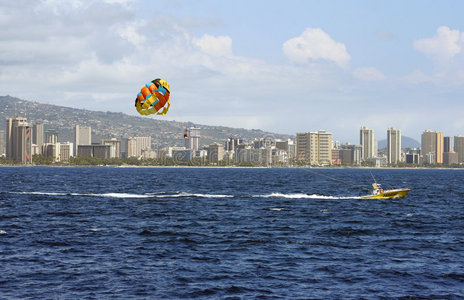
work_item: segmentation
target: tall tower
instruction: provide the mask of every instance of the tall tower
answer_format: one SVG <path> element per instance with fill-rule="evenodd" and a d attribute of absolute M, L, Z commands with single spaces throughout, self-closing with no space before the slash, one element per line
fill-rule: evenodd
<path fill-rule="evenodd" d="M 434 163 L 441 164 L 443 163 L 444 143 L 444 135 L 442 132 L 436 131 L 427 130 L 422 133 L 421 139 L 421 154 L 424 158 L 429 157 L 430 159 L 429 163 Z"/>
<path fill-rule="evenodd" d="M 187 129 L 186 130 L 184 135 L 185 141 L 185 147 L 193 151 L 198 151 L 199 149 L 200 129 L 201 128 L 191 127 Z"/>
<path fill-rule="evenodd" d="M 44 127 L 43 123 L 38 123 L 33 125 L 32 143 L 38 146 L 39 152 L 41 155 L 42 153 L 42 148 L 44 141 Z"/>
<path fill-rule="evenodd" d="M 454 145 L 453 150 L 458 153 L 458 163 L 464 162 L 464 136 L 458 135 L 453 138 L 454 142 Z"/>
<path fill-rule="evenodd" d="M 76 125 L 74 129 L 74 142 L 75 152 L 74 150 L 75 155 L 78 155 L 78 146 L 81 145 L 91 145 L 91 127 L 82 127 L 78 125 Z"/>
<path fill-rule="evenodd" d="M 32 163 L 32 131 L 30 126 L 27 122 L 27 119 L 23 117 L 18 117 L 14 118 L 7 118 L 7 134 L 6 138 L 7 158 L 12 159 L 17 162 L 28 164 Z"/>
<path fill-rule="evenodd" d="M 364 126 L 360 129 L 360 143 L 362 148 L 361 151 L 361 156 L 362 160 L 368 160 L 366 159 L 377 157 L 377 148 L 376 141 L 374 137 L 374 131 Z"/>
<path fill-rule="evenodd" d="M 391 128 L 390 127 L 387 131 L 387 149 L 388 163 L 391 164 L 398 163 L 401 159 L 401 131 L 397 129 Z"/>
<path fill-rule="evenodd" d="M 0 130 L 0 156 L 3 156 L 5 153 L 5 132 L 4 130 Z"/>

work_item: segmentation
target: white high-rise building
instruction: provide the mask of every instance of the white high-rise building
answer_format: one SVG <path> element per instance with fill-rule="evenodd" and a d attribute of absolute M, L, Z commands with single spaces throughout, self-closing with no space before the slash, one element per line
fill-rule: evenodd
<path fill-rule="evenodd" d="M 74 129 L 74 152 L 77 156 L 78 154 L 78 146 L 81 145 L 91 145 L 91 127 L 82 127 L 78 125 L 76 125 Z"/>
<path fill-rule="evenodd" d="M 374 131 L 364 126 L 360 128 L 360 143 L 362 148 L 361 149 L 361 156 L 362 160 L 366 160 L 372 158 L 377 157 L 377 142 L 374 137 Z"/>
<path fill-rule="evenodd" d="M 387 154 L 388 162 L 389 164 L 393 164 L 397 163 L 401 161 L 401 131 L 397 129 L 391 128 L 390 127 L 387 131 Z"/>
<path fill-rule="evenodd" d="M 0 130 L 0 157 L 4 155 L 5 155 L 5 132 L 4 130 Z"/>
<path fill-rule="evenodd" d="M 43 123 L 38 123 L 33 125 L 32 143 L 38 146 L 39 154 L 42 154 L 42 146 L 44 143 L 44 127 Z"/>
<path fill-rule="evenodd" d="M 185 143 L 185 148 L 186 148 L 193 151 L 198 151 L 199 149 L 200 129 L 201 128 L 191 127 L 187 129 L 186 130 L 184 135 Z"/>

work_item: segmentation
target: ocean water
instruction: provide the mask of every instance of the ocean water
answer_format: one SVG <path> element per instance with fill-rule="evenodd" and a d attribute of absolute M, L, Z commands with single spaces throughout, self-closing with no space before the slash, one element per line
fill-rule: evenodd
<path fill-rule="evenodd" d="M 464 170 L 334 169 L 318 169 L 311 172 L 299 169 L 147 168 L 23 167 L 0 167 L 0 299 L 134 299 L 330 299 L 389 298 L 464 299 Z M 366 191 L 344 182 L 370 187 L 372 180 L 371 173 L 386 187 L 408 187 L 412 189 L 407 198 L 386 200 L 360 198 Z"/>

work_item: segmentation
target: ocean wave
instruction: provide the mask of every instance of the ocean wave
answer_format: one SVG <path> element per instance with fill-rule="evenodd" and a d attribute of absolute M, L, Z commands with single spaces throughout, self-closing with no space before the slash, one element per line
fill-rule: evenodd
<path fill-rule="evenodd" d="M 293 193 L 286 194 L 282 193 L 274 192 L 274 193 L 258 195 L 254 195 L 251 197 L 258 198 L 276 198 L 297 199 L 361 199 L 361 197 L 345 196 L 327 196 L 315 194 Z"/>

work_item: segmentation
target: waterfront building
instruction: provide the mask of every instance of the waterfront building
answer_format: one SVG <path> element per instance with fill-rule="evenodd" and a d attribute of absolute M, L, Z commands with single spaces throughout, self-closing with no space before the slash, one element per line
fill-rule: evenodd
<path fill-rule="evenodd" d="M 374 136 L 374 130 L 368 128 L 364 126 L 360 128 L 360 143 L 362 148 L 361 149 L 361 159 L 364 160 L 369 160 L 369 159 L 377 157 L 377 147 L 378 149 L 377 141 Z"/>
<path fill-rule="evenodd" d="M 5 132 L 4 130 L 0 130 L 0 157 L 4 156 L 5 154 Z"/>
<path fill-rule="evenodd" d="M 110 150 L 110 157 L 113 158 L 120 158 L 121 156 L 121 141 L 115 138 L 110 138 L 112 139 L 102 139 L 101 142 L 102 145 L 108 145 L 111 147 Z"/>
<path fill-rule="evenodd" d="M 340 149 L 332 149 L 332 165 L 341 165 L 342 163 L 342 159 L 341 161 L 342 153 L 341 155 L 342 150 Z"/>
<path fill-rule="evenodd" d="M 446 165 L 450 166 L 451 165 L 458 164 L 458 154 L 455 152 L 444 152 L 443 157 L 443 164 Z"/>
<path fill-rule="evenodd" d="M 397 129 L 391 128 L 390 127 L 387 131 L 387 160 L 389 164 L 395 164 L 401 161 L 401 131 Z"/>
<path fill-rule="evenodd" d="M 185 148 L 190 150 L 194 153 L 196 152 L 195 151 L 199 150 L 200 136 L 200 128 L 192 127 L 185 129 L 184 139 L 185 141 Z"/>
<path fill-rule="evenodd" d="M 131 137 L 127 139 L 127 157 L 136 157 L 138 158 L 142 156 L 142 151 L 151 150 L 151 136 L 146 136 L 148 137 Z"/>
<path fill-rule="evenodd" d="M 77 156 L 82 157 L 95 157 L 100 158 L 107 159 L 111 158 L 111 146 L 109 145 L 94 144 L 92 145 L 79 145 L 78 147 L 78 151 Z"/>
<path fill-rule="evenodd" d="M 453 141 L 455 141 L 454 137 L 450 136 L 445 136 L 444 139 L 444 148 L 443 146 L 444 152 L 455 152 L 454 146 L 455 142 Z"/>
<path fill-rule="evenodd" d="M 423 157 L 425 162 L 432 164 L 443 164 L 444 142 L 444 136 L 442 132 L 436 131 L 427 130 L 422 133 L 421 140 L 421 153 Z"/>
<path fill-rule="evenodd" d="M 235 151 L 243 142 L 244 141 L 240 138 L 229 137 L 225 143 L 225 151 Z"/>
<path fill-rule="evenodd" d="M 215 143 L 208 145 L 208 150 L 207 158 L 210 163 L 218 163 L 218 162 L 223 160 L 224 154 L 224 146 L 220 144 L 216 143 Z"/>
<path fill-rule="evenodd" d="M 282 150 L 276 148 L 272 150 L 272 164 L 279 164 L 279 165 L 288 163 L 289 159 L 288 153 L 286 150 Z"/>
<path fill-rule="evenodd" d="M 320 130 L 316 132 L 297 133 L 296 146 L 296 159 L 301 161 L 305 161 L 312 165 L 330 165 L 332 161 L 332 134 L 324 130 Z"/>
<path fill-rule="evenodd" d="M 77 125 L 76 125 L 74 129 L 74 148 L 75 146 L 74 152 L 78 155 L 79 155 L 78 146 L 81 145 L 90 145 L 92 144 L 91 131 L 91 127 L 84 127 Z"/>
<path fill-rule="evenodd" d="M 458 156 L 458 163 L 460 163 L 464 162 L 464 136 L 459 135 L 454 137 L 454 151 L 457 152 Z"/>
<path fill-rule="evenodd" d="M 362 146 L 360 145 L 347 144 L 349 143 L 340 146 L 342 151 L 340 155 L 341 157 L 342 164 L 347 165 L 360 165 L 362 160 L 361 157 L 362 157 L 361 152 L 362 154 Z"/>
<path fill-rule="evenodd" d="M 61 148 L 59 143 L 44 143 L 42 146 L 42 152 L 44 157 L 52 157 L 53 161 L 56 162 L 60 161 L 60 152 Z"/>
<path fill-rule="evenodd" d="M 35 153 L 38 154 L 42 154 L 42 146 L 44 143 L 44 124 L 42 123 L 37 123 L 33 125 L 32 139 L 32 143 L 37 146 L 39 153 Z"/>
<path fill-rule="evenodd" d="M 406 156 L 406 163 L 409 164 L 419 164 L 420 162 L 420 157 L 419 153 L 415 153 L 414 152 L 410 153 L 407 153 Z"/>
<path fill-rule="evenodd" d="M 294 160 L 296 155 L 295 152 L 296 146 L 293 140 L 289 139 L 285 140 L 276 140 L 275 143 L 275 148 L 281 150 L 283 150 L 287 152 L 287 156 L 289 160 Z"/>
<path fill-rule="evenodd" d="M 16 162 L 21 163 L 28 164 L 32 163 L 32 130 L 31 126 L 27 123 L 27 119 L 23 117 L 17 117 L 13 118 L 7 118 L 6 147 L 6 159 L 12 159 Z"/>
<path fill-rule="evenodd" d="M 67 161 L 73 156 L 73 152 L 74 146 L 73 148 L 73 143 L 67 142 L 65 143 L 60 143 L 60 161 Z"/>

